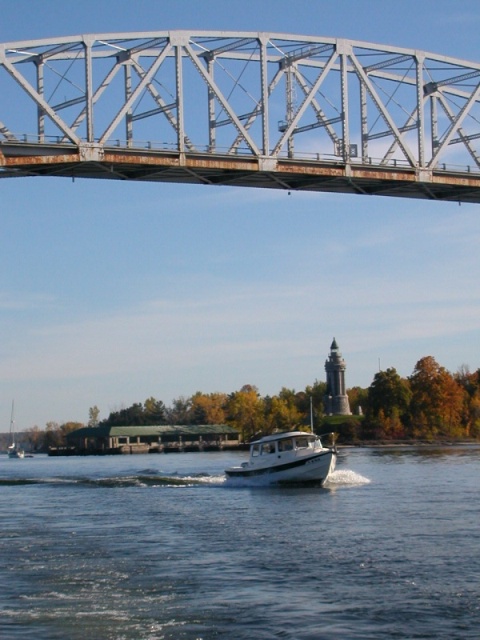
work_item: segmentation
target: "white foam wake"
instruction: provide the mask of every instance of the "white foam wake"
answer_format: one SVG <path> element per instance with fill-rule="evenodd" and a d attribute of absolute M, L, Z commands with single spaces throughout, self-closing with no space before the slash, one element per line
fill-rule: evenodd
<path fill-rule="evenodd" d="M 351 470 L 340 470 L 336 469 L 328 478 L 327 485 L 358 485 L 367 484 L 371 482 L 369 479 Z"/>

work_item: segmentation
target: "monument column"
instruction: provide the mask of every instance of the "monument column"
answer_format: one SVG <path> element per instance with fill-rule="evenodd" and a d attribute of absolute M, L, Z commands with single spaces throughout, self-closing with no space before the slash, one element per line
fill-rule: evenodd
<path fill-rule="evenodd" d="M 334 338 L 330 348 L 330 353 L 325 363 L 327 390 L 325 405 L 326 413 L 330 415 L 351 415 L 348 397 L 346 393 L 345 376 L 346 365 L 335 338 Z"/>

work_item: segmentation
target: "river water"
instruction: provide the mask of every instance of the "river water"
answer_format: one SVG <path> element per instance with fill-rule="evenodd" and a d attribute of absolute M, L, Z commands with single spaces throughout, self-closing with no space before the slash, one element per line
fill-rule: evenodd
<path fill-rule="evenodd" d="M 324 487 L 234 487 L 224 480 L 223 470 L 246 456 L 237 452 L 58 458 L 39 456 L 16 461 L 0 456 L 0 638 L 7 640 L 228 640 L 435 639 L 480 638 L 480 446 L 443 447 L 373 448 L 342 448 L 332 480 Z"/>

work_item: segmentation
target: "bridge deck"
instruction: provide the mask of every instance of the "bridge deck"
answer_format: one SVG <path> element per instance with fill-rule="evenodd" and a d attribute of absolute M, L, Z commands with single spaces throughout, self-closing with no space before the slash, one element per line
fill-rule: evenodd
<path fill-rule="evenodd" d="M 282 189 L 288 191 L 309 191 L 391 196 L 476 203 L 480 203 L 480 173 L 450 171 L 446 168 L 426 173 L 403 166 L 380 166 L 372 164 L 353 163 L 347 164 L 331 161 L 279 158 L 273 162 L 271 158 L 235 157 L 217 154 L 199 154 L 166 152 L 152 152 L 107 148 L 86 158 L 76 151 L 55 149 L 43 149 L 41 154 L 28 154 L 24 148 L 21 152 L 17 145 L 0 145 L 0 177 L 31 176 L 52 176 L 74 178 L 88 178 L 237 186 Z"/>

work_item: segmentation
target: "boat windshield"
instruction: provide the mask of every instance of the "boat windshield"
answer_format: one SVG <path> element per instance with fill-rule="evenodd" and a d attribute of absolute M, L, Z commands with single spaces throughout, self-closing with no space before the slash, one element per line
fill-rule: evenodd
<path fill-rule="evenodd" d="M 293 450 L 294 446 L 293 440 L 292 438 L 288 438 L 288 439 L 279 440 L 278 443 L 278 449 L 280 452 Z"/>
<path fill-rule="evenodd" d="M 267 442 L 262 444 L 261 449 L 261 455 L 267 455 L 273 453 L 275 453 L 275 443 L 273 442 Z"/>
<path fill-rule="evenodd" d="M 275 453 L 276 449 L 274 440 L 273 442 L 254 443 L 251 447 L 251 457 L 255 457 L 267 455 Z"/>
<path fill-rule="evenodd" d="M 296 437 L 295 440 L 295 444 L 297 449 L 310 448 L 314 447 L 313 446 L 313 439 L 306 436 L 304 437 Z"/>

